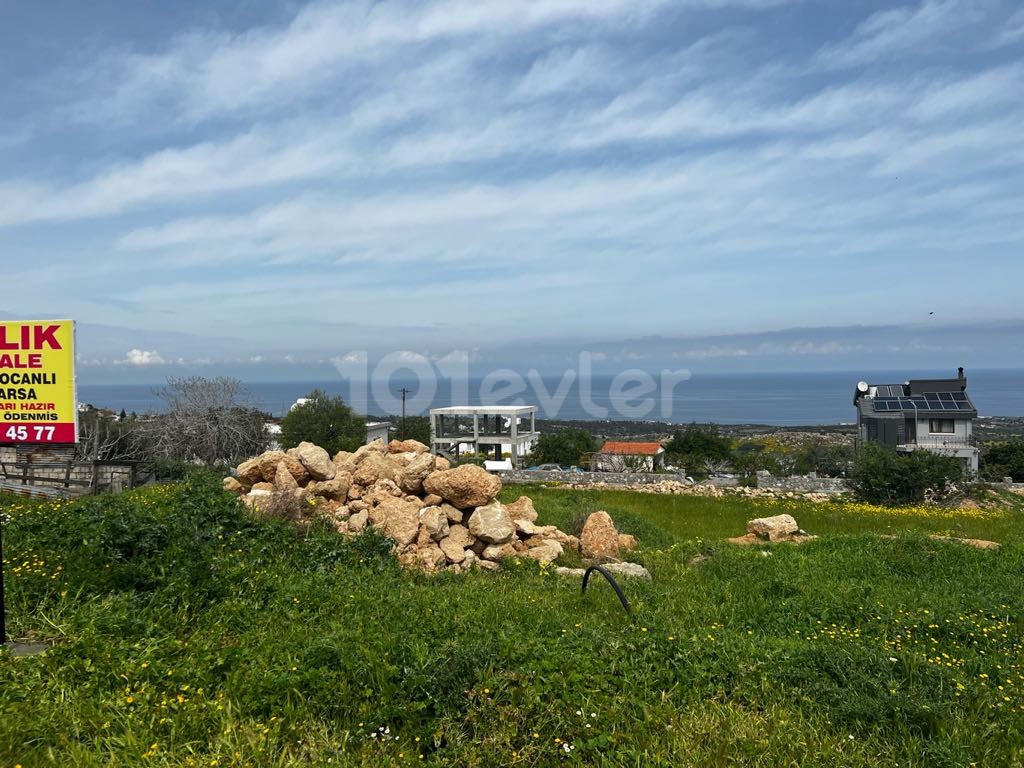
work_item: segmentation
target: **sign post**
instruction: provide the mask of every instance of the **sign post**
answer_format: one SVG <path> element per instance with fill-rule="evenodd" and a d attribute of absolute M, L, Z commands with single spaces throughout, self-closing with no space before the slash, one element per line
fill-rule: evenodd
<path fill-rule="evenodd" d="M 0 321 L 0 445 L 51 445 L 76 443 L 78 438 L 78 418 L 74 369 L 74 322 L 70 320 L 39 320 L 35 321 Z M 3 574 L 2 543 L 3 515 L 0 513 L 0 644 L 6 643 L 5 604 Z"/>

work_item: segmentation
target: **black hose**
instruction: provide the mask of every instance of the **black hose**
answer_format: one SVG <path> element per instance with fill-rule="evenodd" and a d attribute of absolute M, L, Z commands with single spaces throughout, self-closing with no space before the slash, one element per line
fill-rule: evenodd
<path fill-rule="evenodd" d="M 590 575 L 594 571 L 601 573 L 610 584 L 617 595 L 624 609 L 630 615 L 634 614 L 625 595 L 611 574 L 601 565 L 595 564 L 588 567 L 584 574 L 582 584 L 581 595 L 585 594 Z"/>

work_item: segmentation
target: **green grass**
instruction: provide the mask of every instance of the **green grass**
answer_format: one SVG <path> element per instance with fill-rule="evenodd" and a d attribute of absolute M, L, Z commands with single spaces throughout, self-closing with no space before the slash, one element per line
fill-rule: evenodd
<path fill-rule="evenodd" d="M 1024 760 L 1024 647 L 1022 641 L 1024 551 L 1017 533 L 1020 510 L 958 518 L 905 512 L 891 515 L 800 506 L 793 513 L 809 532 L 832 535 L 804 545 L 742 548 L 720 545 L 721 537 L 742 533 L 746 519 L 790 507 L 739 500 L 529 489 L 544 521 L 566 526 L 579 514 L 603 507 L 641 541 L 636 558 L 651 568 L 654 581 L 623 584 L 637 613 L 630 620 L 603 583 L 580 597 L 578 585 L 526 563 L 510 563 L 501 572 L 428 577 L 399 570 L 382 540 L 371 534 L 349 541 L 319 527 L 303 538 L 285 524 L 253 521 L 212 483 L 196 479 L 185 484 L 69 503 L 39 504 L 5 498 L 9 620 L 12 635 L 51 638 L 57 644 L 41 657 L 0 657 L 0 765 L 314 765 L 905 766 L 1014 765 Z M 984 552 L 911 534 L 885 540 L 867 531 L 954 531 L 1008 542 L 999 552 Z M 714 554 L 697 566 L 688 563 L 698 552 Z"/>

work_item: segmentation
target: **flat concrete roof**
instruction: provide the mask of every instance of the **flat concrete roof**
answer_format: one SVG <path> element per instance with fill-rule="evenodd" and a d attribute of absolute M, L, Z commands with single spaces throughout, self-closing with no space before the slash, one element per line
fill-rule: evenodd
<path fill-rule="evenodd" d="M 537 411 L 538 406 L 534 405 L 528 406 L 504 406 L 500 405 L 482 406 L 455 406 L 431 409 L 430 415 L 522 415 Z"/>

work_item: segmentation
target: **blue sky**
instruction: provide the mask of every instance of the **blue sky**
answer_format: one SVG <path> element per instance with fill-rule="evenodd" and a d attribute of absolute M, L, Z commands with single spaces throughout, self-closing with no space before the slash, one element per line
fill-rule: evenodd
<path fill-rule="evenodd" d="M 586 348 L 610 364 L 681 364 L 696 369 L 832 369 L 1017 365 L 1024 349 L 1020 292 L 1024 268 L 1024 6 L 1009 0 L 925 0 L 897 3 L 802 0 L 426 0 L 398 2 L 52 2 L 4 2 L 0 36 L 0 248 L 5 284 L 0 310 L 5 317 L 68 316 L 80 321 L 81 375 L 87 379 L 155 379 L 181 371 L 233 372 L 248 378 L 300 376 L 351 350 L 412 351 L 435 357 L 463 349 L 483 365 L 559 362 Z"/>

